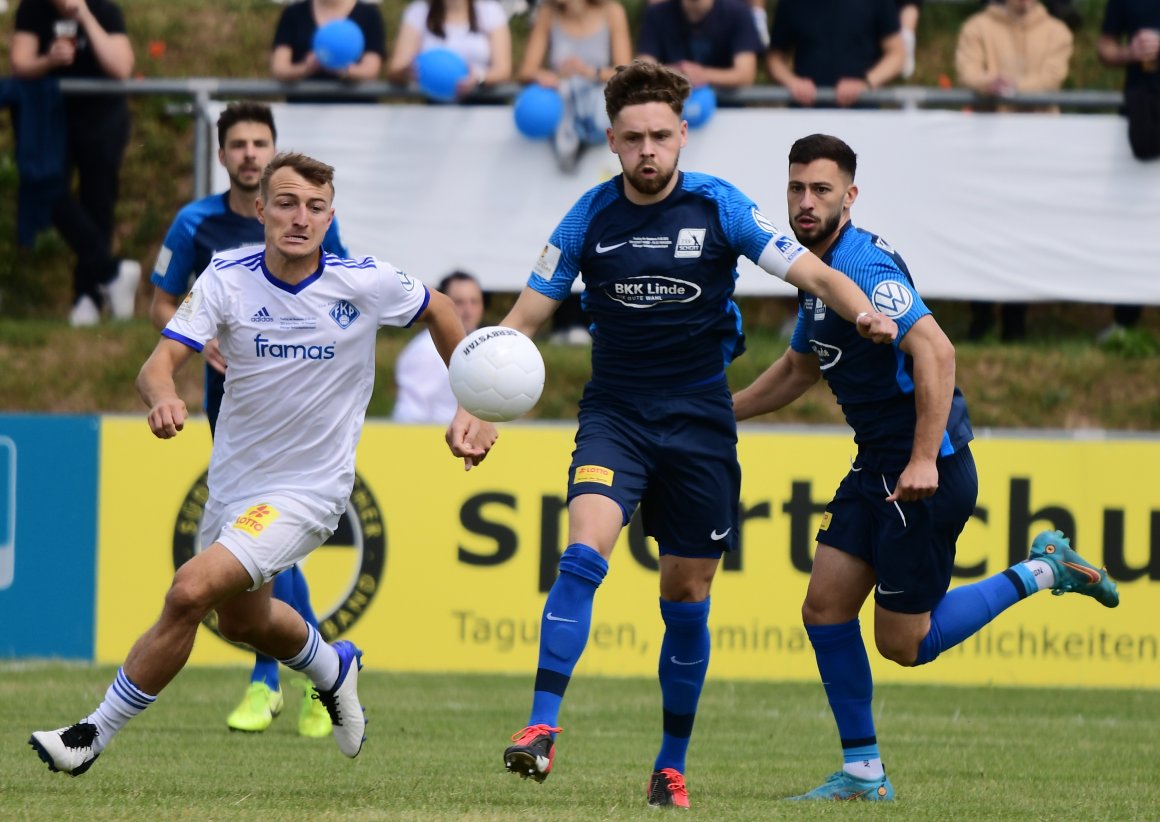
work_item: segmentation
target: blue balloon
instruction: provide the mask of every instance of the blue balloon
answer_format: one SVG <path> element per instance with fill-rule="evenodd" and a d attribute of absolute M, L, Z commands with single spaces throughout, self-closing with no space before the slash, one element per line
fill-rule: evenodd
<path fill-rule="evenodd" d="M 530 139 L 546 139 L 554 134 L 563 114 L 563 101 L 558 91 L 554 89 L 532 84 L 521 91 L 515 100 L 513 108 L 514 119 L 519 132 Z"/>
<path fill-rule="evenodd" d="M 326 69 L 332 71 L 340 71 L 357 62 L 362 56 L 365 45 L 364 35 L 360 27 L 352 20 L 346 18 L 325 23 L 316 30 L 313 40 L 313 50 L 321 65 Z"/>
<path fill-rule="evenodd" d="M 709 121 L 717 109 L 717 100 L 715 92 L 711 86 L 706 85 L 693 90 L 685 104 L 683 111 L 683 115 L 690 128 L 699 128 Z"/>
<path fill-rule="evenodd" d="M 442 47 L 421 52 L 415 60 L 417 83 L 424 94 L 431 99 L 442 102 L 449 102 L 456 99 L 456 87 L 459 81 L 469 74 L 469 68 L 464 58 L 454 51 Z"/>

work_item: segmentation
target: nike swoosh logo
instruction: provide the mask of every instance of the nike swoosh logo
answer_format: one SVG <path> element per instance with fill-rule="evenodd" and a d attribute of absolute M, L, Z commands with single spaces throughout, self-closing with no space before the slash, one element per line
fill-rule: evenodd
<path fill-rule="evenodd" d="M 711 533 L 711 540 L 718 541 L 724 538 L 729 534 L 732 529 L 730 527 L 723 532 L 719 533 L 714 529 Z"/>
<path fill-rule="evenodd" d="M 551 621 L 555 621 L 571 623 L 577 623 L 577 620 L 560 617 L 553 615 L 550 611 L 546 615 L 547 620 Z"/>
<path fill-rule="evenodd" d="M 1102 576 L 1098 571 L 1075 563 L 1065 561 L 1063 564 L 1067 567 L 1080 573 L 1087 577 L 1089 584 L 1097 584 L 1101 581 Z"/>
<path fill-rule="evenodd" d="M 595 249 L 598 254 L 602 254 L 616 249 L 628 243 L 626 241 L 604 247 L 598 240 Z"/>
<path fill-rule="evenodd" d="M 684 666 L 692 666 L 700 664 L 704 662 L 704 658 L 691 662 L 685 662 L 680 660 L 674 655 L 670 657 L 670 661 L 674 664 Z"/>
<path fill-rule="evenodd" d="M 877 587 L 878 593 L 885 596 L 899 594 L 905 592 L 902 590 L 888 590 L 884 588 L 880 583 Z"/>

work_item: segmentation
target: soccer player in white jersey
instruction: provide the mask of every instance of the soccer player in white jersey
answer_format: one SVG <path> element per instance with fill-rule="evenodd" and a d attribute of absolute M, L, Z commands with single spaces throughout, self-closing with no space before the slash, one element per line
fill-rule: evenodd
<path fill-rule="evenodd" d="M 426 322 L 445 361 L 465 334 L 451 300 L 386 263 L 370 257 L 352 261 L 320 252 L 321 242 L 333 217 L 333 168 L 311 158 L 293 153 L 277 155 L 263 173 L 257 210 L 265 228 L 265 243 L 216 256 L 171 320 L 136 380 L 153 434 L 164 440 L 179 434 L 188 413 L 174 386 L 174 373 L 214 337 L 230 366 L 210 467 L 209 494 L 200 538 L 205 549 L 176 571 L 159 620 L 137 640 L 97 710 L 69 727 L 33 733 L 30 743 L 50 769 L 76 776 L 86 771 L 126 722 L 149 706 L 186 663 L 202 618 L 215 609 L 223 637 L 247 644 L 310 677 L 330 715 L 340 752 L 354 758 L 364 742 L 365 717 L 356 690 L 362 652 L 347 640 L 330 645 L 289 606 L 271 597 L 271 579 L 324 543 L 339 522 L 353 485 L 355 452 L 373 385 L 376 331 L 381 326 Z M 470 468 L 484 458 L 497 438 L 495 428 L 459 409 L 446 434 L 449 449 Z"/>

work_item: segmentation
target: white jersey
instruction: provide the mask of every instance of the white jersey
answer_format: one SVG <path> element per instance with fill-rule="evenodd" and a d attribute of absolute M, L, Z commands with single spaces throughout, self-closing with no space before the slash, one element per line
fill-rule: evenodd
<path fill-rule="evenodd" d="M 344 511 L 353 484 L 355 453 L 373 387 L 376 334 L 380 326 L 409 326 L 429 303 L 427 286 L 373 256 L 355 260 L 324 253 L 318 271 L 293 287 L 275 278 L 266 268 L 264 246 L 250 246 L 216 254 L 162 333 L 199 351 L 214 337 L 227 364 L 224 395 L 209 470 L 209 491 L 215 499 L 228 502 L 269 492 L 297 494 Z"/>

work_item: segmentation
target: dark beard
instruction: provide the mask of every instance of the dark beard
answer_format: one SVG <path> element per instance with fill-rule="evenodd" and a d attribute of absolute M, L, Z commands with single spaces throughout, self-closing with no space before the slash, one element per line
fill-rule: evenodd
<path fill-rule="evenodd" d="M 656 176 L 652 178 L 646 178 L 636 173 L 625 171 L 625 176 L 628 182 L 640 193 L 647 196 L 658 194 L 668 186 L 676 172 L 679 161 L 679 152 L 672 168 L 666 173 L 659 168 Z"/>
<path fill-rule="evenodd" d="M 810 231 L 804 231 L 799 228 L 796 222 L 791 226 L 794 234 L 799 243 L 808 248 L 833 235 L 838 229 L 841 219 L 841 212 L 822 221 Z"/>

